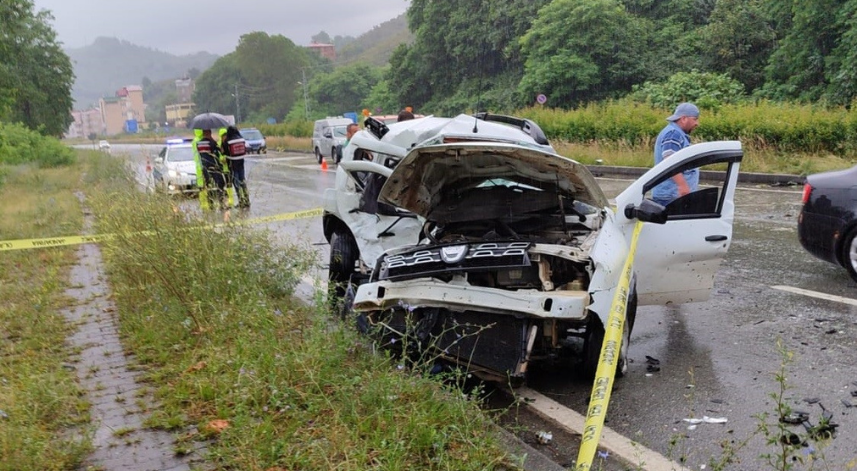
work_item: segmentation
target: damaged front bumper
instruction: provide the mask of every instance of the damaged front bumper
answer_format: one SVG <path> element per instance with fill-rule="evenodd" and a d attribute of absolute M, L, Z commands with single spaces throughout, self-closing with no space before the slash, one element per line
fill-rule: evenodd
<path fill-rule="evenodd" d="M 380 281 L 361 285 L 356 292 L 353 306 L 359 318 L 389 345 L 398 345 L 403 349 L 415 348 L 421 352 L 431 351 L 433 355 L 465 365 L 470 371 L 489 379 L 523 379 L 530 361 L 550 348 L 557 348 L 568 326 L 582 324 L 588 317 L 589 294 L 583 291 L 570 291 L 506 290 L 431 279 L 402 281 Z"/>
<path fill-rule="evenodd" d="M 363 284 L 358 288 L 354 302 L 354 311 L 372 311 L 389 309 L 403 303 L 413 306 L 446 308 L 453 311 L 479 311 L 505 315 L 567 320 L 582 320 L 586 318 L 590 298 L 588 292 L 559 290 L 549 292 L 534 290 L 519 290 L 515 291 L 459 284 L 454 281 L 448 283 L 433 279 L 427 279 L 402 281 L 381 281 Z"/>

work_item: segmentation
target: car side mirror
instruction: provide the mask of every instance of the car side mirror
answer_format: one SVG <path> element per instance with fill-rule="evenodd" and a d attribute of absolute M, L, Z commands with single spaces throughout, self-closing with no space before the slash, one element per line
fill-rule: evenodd
<path fill-rule="evenodd" d="M 164 158 L 159 156 L 154 159 L 154 162 L 158 164 L 162 164 L 164 162 Z"/>
<path fill-rule="evenodd" d="M 323 134 L 325 138 L 332 138 L 332 133 L 328 131 L 327 131 Z"/>
<path fill-rule="evenodd" d="M 637 219 L 644 222 L 648 222 L 658 224 L 664 224 L 667 220 L 667 213 L 665 207 L 651 200 L 643 199 L 642 203 L 638 206 L 630 204 L 624 208 L 624 216 L 629 219 Z"/>

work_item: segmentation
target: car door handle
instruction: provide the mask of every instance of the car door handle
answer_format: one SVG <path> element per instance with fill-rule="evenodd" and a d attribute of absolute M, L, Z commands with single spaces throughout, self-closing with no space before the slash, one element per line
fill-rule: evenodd
<path fill-rule="evenodd" d="M 705 239 L 706 241 L 713 242 L 723 241 L 728 239 L 728 237 L 724 235 L 712 235 L 710 236 L 706 236 Z"/>

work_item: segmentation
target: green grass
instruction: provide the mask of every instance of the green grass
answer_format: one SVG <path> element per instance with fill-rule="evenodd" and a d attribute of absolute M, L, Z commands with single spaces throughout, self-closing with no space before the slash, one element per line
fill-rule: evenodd
<path fill-rule="evenodd" d="M 69 271 L 76 261 L 75 247 L 59 247 L 45 250 L 1 252 L 0 257 L 0 409 L 6 414 L 0 420 L 0 470 L 52 470 L 75 469 L 90 450 L 88 405 L 81 396 L 74 369 L 64 368 L 73 352 L 64 342 L 76 327 L 67 322 L 60 310 L 73 302 L 65 296 Z M 96 155 L 67 167 L 42 169 L 27 165 L 3 167 L 6 178 L 0 189 L 0 240 L 49 237 L 80 233 L 82 223 L 82 213 L 74 191 L 81 186 L 83 175 L 99 165 Z"/>
<path fill-rule="evenodd" d="M 103 246 L 126 345 L 142 365 L 159 404 L 146 425 L 173 431 L 183 436 L 176 449 L 187 453 L 193 440 L 211 440 L 206 447 L 212 464 L 219 469 L 263 470 L 271 468 L 312 470 L 421 469 L 484 470 L 510 461 L 488 426 L 491 419 L 479 409 L 477 401 L 458 390 L 401 369 L 391 359 L 377 354 L 350 328 L 337 324 L 325 310 L 308 308 L 292 299 L 292 290 L 316 260 L 310 244 L 296 240 L 286 247 L 273 245 L 267 234 L 242 227 L 224 226 L 212 231 L 204 223 L 175 213 L 163 199 L 121 191 L 92 197 L 101 232 L 127 234 Z M 146 230 L 149 236 L 129 235 Z"/>

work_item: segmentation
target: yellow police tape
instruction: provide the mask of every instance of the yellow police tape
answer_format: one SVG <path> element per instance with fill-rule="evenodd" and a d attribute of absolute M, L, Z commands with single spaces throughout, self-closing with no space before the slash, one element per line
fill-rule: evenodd
<path fill-rule="evenodd" d="M 598 364 L 592 390 L 576 466 L 576 471 L 586 471 L 590 469 L 601 435 L 608 407 L 615 374 L 620 355 L 624 324 L 626 320 L 626 311 L 634 260 L 638 238 L 643 225 L 642 221 L 636 221 L 628 254 L 612 303 L 608 318 Z"/>
<path fill-rule="evenodd" d="M 52 238 L 28 239 L 0 241 L 0 252 L 5 251 L 44 248 L 93 243 L 99 243 L 114 238 L 114 234 L 101 234 L 103 235 L 58 237 Z M 323 212 L 322 208 L 316 208 L 308 210 L 300 211 L 238 221 L 230 224 L 235 225 L 244 225 L 268 223 L 320 216 Z M 226 225 L 224 224 L 218 224 L 214 227 Z"/>

